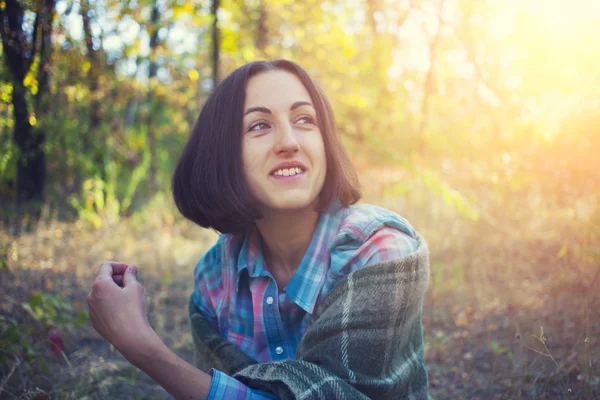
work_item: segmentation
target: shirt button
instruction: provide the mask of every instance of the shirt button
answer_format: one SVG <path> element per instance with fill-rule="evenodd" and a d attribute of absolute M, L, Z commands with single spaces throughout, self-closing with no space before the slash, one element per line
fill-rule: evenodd
<path fill-rule="evenodd" d="M 275 348 L 275 352 L 279 355 L 281 355 L 283 352 L 283 348 L 280 346 L 279 346 Z"/>
<path fill-rule="evenodd" d="M 269 296 L 266 300 L 267 304 L 271 305 L 272 304 L 273 304 L 274 299 L 272 298 L 274 297 Z"/>

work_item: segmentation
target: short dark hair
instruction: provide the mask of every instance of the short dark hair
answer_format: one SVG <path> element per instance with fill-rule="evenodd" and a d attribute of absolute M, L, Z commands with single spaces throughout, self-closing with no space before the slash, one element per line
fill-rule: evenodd
<path fill-rule="evenodd" d="M 327 170 L 324 184 L 316 209 L 320 212 L 325 211 L 337 200 L 345 207 L 358 201 L 361 196 L 357 175 L 337 131 L 332 109 L 324 94 L 300 66 L 288 60 L 251 62 L 239 68 L 221 82 L 209 96 L 202 108 L 177 164 L 172 179 L 172 190 L 175 202 L 182 215 L 201 226 L 225 233 L 244 233 L 255 225 L 255 220 L 261 217 L 256 201 L 251 195 L 243 173 L 241 137 L 246 85 L 250 78 L 261 73 L 274 70 L 288 71 L 298 77 L 308 92 L 315 107 L 317 120 L 323 138 L 326 156 Z"/>

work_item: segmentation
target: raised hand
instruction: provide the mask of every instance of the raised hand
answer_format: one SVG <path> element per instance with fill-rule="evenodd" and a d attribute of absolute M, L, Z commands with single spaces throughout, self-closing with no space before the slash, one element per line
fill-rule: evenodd
<path fill-rule="evenodd" d="M 108 261 L 101 264 L 98 274 L 87 297 L 90 318 L 93 326 L 105 339 L 111 343 L 123 354 L 133 350 L 147 334 L 151 333 L 152 329 L 148 322 L 143 287 L 137 280 L 137 266 L 116 262 Z"/>

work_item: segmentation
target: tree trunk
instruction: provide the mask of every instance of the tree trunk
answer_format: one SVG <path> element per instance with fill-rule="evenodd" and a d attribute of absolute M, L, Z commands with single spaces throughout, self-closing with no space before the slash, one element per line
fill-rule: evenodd
<path fill-rule="evenodd" d="M 86 48 L 88 53 L 88 58 L 90 62 L 90 67 L 88 72 L 89 86 L 91 98 L 90 105 L 90 111 L 89 134 L 91 137 L 102 119 L 101 114 L 101 109 L 98 96 L 99 80 L 99 71 L 97 50 L 93 46 L 93 38 L 91 30 L 90 17 L 90 11 L 89 0 L 83 0 L 81 12 L 82 17 Z"/>
<path fill-rule="evenodd" d="M 45 173 L 45 156 L 44 149 L 45 133 L 39 128 L 34 130 L 30 121 L 30 115 L 24 80 L 29 71 L 38 50 L 41 57 L 37 72 L 38 80 L 38 91 L 34 99 L 34 110 L 41 119 L 48 111 L 48 104 L 46 100 L 49 82 L 52 24 L 55 7 L 55 0 L 41 0 L 36 7 L 36 15 L 32 34 L 28 35 L 23 31 L 24 9 L 21 2 L 17 0 L 5 0 L 0 7 L 0 33 L 2 40 L 5 63 L 10 74 L 13 91 L 12 97 L 14 124 L 13 139 L 19 150 L 17 158 L 16 206 L 15 225 L 18 234 L 23 217 L 28 216 L 31 222 L 35 222 L 39 217 L 44 199 Z M 31 44 L 27 38 L 32 37 Z"/>
<path fill-rule="evenodd" d="M 267 44 L 268 38 L 268 30 L 266 25 L 266 21 L 267 15 L 264 3 L 264 0 L 259 0 L 258 11 L 257 29 L 255 45 L 261 56 L 265 56 L 265 49 Z"/>
<path fill-rule="evenodd" d="M 148 108 L 148 112 L 146 118 L 147 135 L 150 154 L 150 160 L 149 183 L 150 195 L 154 195 L 159 190 L 158 173 L 158 136 L 154 124 L 154 112 L 153 97 L 155 84 L 154 79 L 157 75 L 158 65 L 156 61 L 156 52 L 159 42 L 158 32 L 160 28 L 159 23 L 160 12 L 158 2 L 156 0 L 152 10 L 150 25 L 149 64 L 148 76 L 149 80 L 149 87 L 146 101 Z"/>
<path fill-rule="evenodd" d="M 29 119 L 30 115 L 25 95 L 26 89 L 20 82 L 13 82 L 13 94 L 12 99 L 14 118 L 14 125 L 13 138 L 19 150 L 17 161 L 17 183 L 16 187 L 17 215 L 18 219 L 25 214 L 30 214 L 33 219 L 37 219 L 39 216 L 41 203 L 43 203 L 44 197 L 45 169 L 45 156 L 43 145 L 45 138 L 43 132 L 34 132 Z"/>
<path fill-rule="evenodd" d="M 84 37 L 90 65 L 88 73 L 88 82 L 90 93 L 90 103 L 88 129 L 82 136 L 83 153 L 91 153 L 93 161 L 93 169 L 98 169 L 100 179 L 105 182 L 107 178 L 106 173 L 106 162 L 105 158 L 106 144 L 106 138 L 98 128 L 102 119 L 102 104 L 100 103 L 99 82 L 99 75 L 100 77 L 98 52 L 93 45 L 93 35 L 91 29 L 91 23 L 90 16 L 91 12 L 89 0 L 82 0 L 81 5 L 81 14 L 83 23 Z M 76 180 L 75 189 L 79 192 L 84 173 L 93 174 L 97 171 L 92 170 L 90 171 L 79 171 L 79 175 Z"/>
<path fill-rule="evenodd" d="M 212 41 L 212 71 L 213 89 L 216 87 L 219 81 L 220 45 L 220 36 L 218 24 L 218 10 L 220 6 L 220 0 L 212 0 L 211 7 L 211 14 L 213 18 Z"/>

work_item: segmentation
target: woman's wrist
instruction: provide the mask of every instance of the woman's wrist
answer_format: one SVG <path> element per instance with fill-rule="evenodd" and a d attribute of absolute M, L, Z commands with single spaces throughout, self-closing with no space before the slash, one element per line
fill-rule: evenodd
<path fill-rule="evenodd" d="M 127 339 L 115 346 L 120 353 L 132 364 L 137 367 L 148 362 L 150 358 L 154 358 L 166 347 L 160 338 L 153 329 L 149 327 L 148 329 L 144 329 L 140 334 L 133 338 Z"/>
<path fill-rule="evenodd" d="M 191 365 L 171 351 L 154 331 L 151 329 L 138 337 L 135 343 L 124 347 L 119 351 L 130 363 L 144 372 L 157 382 L 176 399 L 206 399 L 212 383 L 212 377 Z"/>

